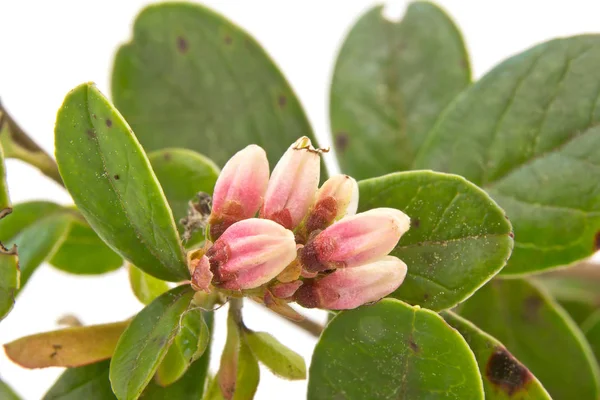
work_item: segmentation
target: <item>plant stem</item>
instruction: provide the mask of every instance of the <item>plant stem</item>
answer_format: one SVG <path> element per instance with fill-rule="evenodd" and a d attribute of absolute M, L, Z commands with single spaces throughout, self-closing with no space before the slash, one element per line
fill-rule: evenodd
<path fill-rule="evenodd" d="M 307 318 L 301 321 L 296 321 L 288 319 L 265 306 L 264 304 L 258 303 L 262 305 L 266 309 L 270 311 L 274 314 L 280 317 L 286 321 L 297 326 L 313 336 L 317 338 L 319 337 L 324 329 L 324 326 L 317 322 Z"/>
<path fill-rule="evenodd" d="M 237 325 L 241 328 L 245 327 L 242 316 L 243 298 L 233 298 L 233 297 L 229 299 L 229 315 Z"/>
<path fill-rule="evenodd" d="M 3 143 L 6 157 L 19 159 L 35 167 L 45 175 L 64 187 L 64 184 L 61 177 L 55 160 L 27 135 L 24 131 L 8 113 L 0 102 L 0 134 L 7 127 L 4 138 L 0 137 L 0 141 Z"/>

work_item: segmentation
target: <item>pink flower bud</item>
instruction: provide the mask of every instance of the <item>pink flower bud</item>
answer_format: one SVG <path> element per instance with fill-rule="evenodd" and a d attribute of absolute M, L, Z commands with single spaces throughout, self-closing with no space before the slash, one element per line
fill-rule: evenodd
<path fill-rule="evenodd" d="M 341 269 L 319 278 L 305 282 L 294 294 L 294 300 L 299 304 L 308 308 L 320 308 L 338 310 L 355 308 L 366 303 L 377 301 L 393 292 L 402 284 L 407 272 L 407 265 L 397 258 L 392 256 L 387 256 L 375 262 L 353 268 Z"/>
<path fill-rule="evenodd" d="M 265 151 L 257 145 L 250 145 L 237 153 L 227 162 L 217 180 L 214 191 L 212 202 L 212 212 L 209 220 L 211 237 L 215 240 L 230 226 L 234 223 L 241 220 L 254 217 L 260 208 L 269 181 L 269 166 Z"/>
<path fill-rule="evenodd" d="M 300 261 L 306 271 L 311 272 L 322 271 L 330 269 L 354 267 L 380 259 L 394 249 L 400 238 L 410 228 L 410 218 L 399 210 L 388 208 L 378 208 L 344 218 L 318 234 L 303 247 L 299 252 Z"/>
<path fill-rule="evenodd" d="M 256 288 L 272 280 L 296 258 L 296 246 L 293 233 L 273 221 L 261 219 L 252 218 L 237 222 L 230 226 L 206 253 L 213 276 L 212 284 L 223 289 L 234 290 L 240 290 Z"/>
<path fill-rule="evenodd" d="M 283 299 L 290 298 L 297 290 L 304 283 L 300 280 L 296 280 L 296 281 L 284 283 L 283 282 L 279 282 L 270 287 L 270 291 L 275 297 Z"/>
<path fill-rule="evenodd" d="M 309 212 L 304 225 L 304 230 L 307 235 L 314 231 L 324 229 L 336 221 L 348 215 L 355 215 L 358 205 L 358 198 L 359 194 L 356 180 L 346 175 L 335 175 L 327 180 L 318 191 L 316 197 L 314 205 Z"/>
<path fill-rule="evenodd" d="M 260 213 L 261 217 L 276 221 L 286 228 L 293 229 L 301 222 L 313 202 L 318 185 L 320 174 L 320 150 L 314 149 L 309 138 L 301 137 L 285 153 L 275 167 L 268 185 L 263 206 Z"/>

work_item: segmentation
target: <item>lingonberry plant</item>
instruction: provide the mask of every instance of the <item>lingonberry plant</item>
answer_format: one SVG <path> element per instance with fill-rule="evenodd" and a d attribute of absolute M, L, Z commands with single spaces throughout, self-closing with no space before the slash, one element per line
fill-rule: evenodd
<path fill-rule="evenodd" d="M 343 174 L 327 176 L 321 160 L 334 155 L 319 147 L 299 103 L 284 77 L 258 44 L 239 27 L 197 4 L 171 3 L 152 5 L 138 15 L 132 40 L 117 51 L 112 78 L 112 103 L 92 84 L 84 83 L 68 93 L 56 119 L 56 161 L 41 150 L 0 106 L 0 143 L 5 157 L 25 160 L 68 189 L 76 206 L 64 207 L 44 200 L 11 205 L 4 179 L 0 179 L 0 317 L 7 315 L 29 277 L 43 261 L 73 274 L 99 274 L 128 267 L 132 290 L 145 307 L 129 320 L 93 326 L 79 326 L 27 336 L 3 346 L 10 359 L 26 368 L 68 367 L 44 399 L 240 399 L 253 399 L 259 382 L 259 362 L 283 379 L 308 380 L 308 399 L 560 399 L 597 400 L 600 396 L 600 275 L 596 266 L 581 262 L 600 248 L 600 35 L 587 35 L 550 40 L 509 59 L 472 84 L 469 61 L 460 33 L 450 18 L 434 4 L 415 1 L 397 24 L 384 19 L 378 6 L 364 15 L 350 31 L 339 53 L 332 81 L 330 114 L 333 142 Z M 250 329 L 244 322 L 243 302 L 256 302 L 319 337 L 307 374 L 305 360 L 267 332 Z M 221 355 L 211 352 L 214 313 L 227 312 L 226 343 Z M 330 319 L 325 328 L 305 318 L 303 308 L 329 309 Z M 19 398 L 0 381 L 0 399 Z M 221 357 L 219 371 L 208 371 L 210 357 Z"/>

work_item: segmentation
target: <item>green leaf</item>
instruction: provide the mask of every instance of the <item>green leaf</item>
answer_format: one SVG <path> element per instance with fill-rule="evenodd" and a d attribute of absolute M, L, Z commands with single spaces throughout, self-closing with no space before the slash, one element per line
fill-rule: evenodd
<path fill-rule="evenodd" d="M 147 274 L 138 268 L 130 264 L 128 267 L 130 285 L 135 296 L 140 302 L 146 305 L 150 304 L 155 299 L 165 292 L 169 290 L 169 285 L 164 281 Z"/>
<path fill-rule="evenodd" d="M 0 399 L 5 400 L 21 400 L 21 398 L 4 382 L 0 379 Z"/>
<path fill-rule="evenodd" d="M 81 367 L 67 369 L 58 379 L 46 394 L 42 400 L 117 400 L 111 389 L 109 378 L 109 369 L 110 361 L 106 360 L 101 362 Z"/>
<path fill-rule="evenodd" d="M 12 211 L 8 190 L 6 179 L 6 174 L 4 162 L 4 156 L 1 144 L 0 147 L 0 220 L 7 215 Z M 0 130 L 2 125 L 0 121 Z"/>
<path fill-rule="evenodd" d="M 110 378 L 113 390 L 119 400 L 132 400 L 138 398 L 154 374 L 180 328 L 181 315 L 188 309 L 194 293 L 189 285 L 179 286 L 160 296 L 138 314 L 121 337 L 118 343 L 111 361 Z"/>
<path fill-rule="evenodd" d="M 148 157 L 156 176 L 159 180 L 174 216 L 177 222 L 187 215 L 188 202 L 194 198 L 199 191 L 212 195 L 214 187 L 220 171 L 218 167 L 209 159 L 191 150 L 171 148 L 150 153 Z M 179 225 L 180 233 L 184 233 L 182 227 Z"/>
<path fill-rule="evenodd" d="M 383 5 L 375 6 L 359 19 L 348 35 L 338 56 L 332 81 L 330 109 L 331 123 L 335 146 L 342 170 L 358 179 L 362 179 L 410 169 L 417 153 L 421 147 L 439 115 L 452 99 L 470 83 L 470 72 L 468 56 L 460 32 L 448 15 L 434 4 L 426 2 L 415 2 L 410 4 L 402 21 L 397 23 L 388 20 L 382 15 Z"/>
<path fill-rule="evenodd" d="M 128 326 L 129 321 L 70 328 L 36 334 L 18 339 L 10 343 L 4 345 L 5 354 L 14 362 L 25 368 L 44 368 L 53 366 L 64 367 L 75 367 L 92 364 L 102 360 L 106 360 L 112 356 L 120 336 Z"/>
<path fill-rule="evenodd" d="M 333 399 L 359 400 L 398 399 L 450 399 L 471 400 L 484 398 L 482 382 L 475 358 L 462 336 L 434 312 L 393 299 L 384 299 L 377 304 L 339 313 L 326 327 L 314 351 L 309 373 L 308 400 Z"/>
<path fill-rule="evenodd" d="M 164 387 L 172 384 L 182 377 L 194 361 L 201 357 L 207 348 L 209 342 L 210 334 L 208 327 L 204 320 L 202 311 L 198 309 L 187 311 L 182 318 L 180 329 L 158 369 L 156 373 L 156 380 L 158 384 Z"/>
<path fill-rule="evenodd" d="M 451 307 L 464 300 L 492 277 L 504 266 L 512 248 L 511 225 L 506 219 L 503 212 L 486 193 L 461 177 L 427 171 L 416 171 L 392 174 L 359 182 L 360 195 L 359 211 L 380 207 L 389 207 L 401 210 L 411 218 L 411 228 L 402 238 L 391 254 L 398 257 L 408 265 L 408 273 L 404 282 L 392 296 L 407 302 L 438 310 Z"/>
<path fill-rule="evenodd" d="M 16 247 L 10 250 L 2 248 L 0 242 L 0 321 L 11 311 L 14 305 L 16 293 L 20 287 L 20 272 L 17 252 Z"/>
<path fill-rule="evenodd" d="M 53 266 L 68 273 L 77 274 L 90 275 L 101 274 L 119 269 L 123 264 L 123 259 L 101 240 L 88 223 L 78 218 L 74 218 L 66 238 L 58 250 L 49 261 Z"/>
<path fill-rule="evenodd" d="M 237 368 L 237 376 L 235 388 L 235 392 L 233 396 L 233 400 L 253 400 L 260 380 L 260 373 L 258 361 L 253 354 L 247 343 L 243 339 L 240 343 L 239 356 Z"/>
<path fill-rule="evenodd" d="M 188 398 L 193 399 L 201 399 L 204 393 L 208 378 L 208 370 L 210 358 L 210 348 L 207 344 L 206 350 L 201 357 L 191 364 L 184 375 L 174 383 L 166 387 L 162 387 L 153 381 L 151 381 L 139 399 L 148 400 L 167 400 L 184 399 Z M 212 329 L 213 323 L 213 312 L 204 312 L 203 314 L 209 333 Z"/>
<path fill-rule="evenodd" d="M 306 366 L 303 357 L 290 349 L 281 343 L 274 337 L 268 333 L 264 332 L 256 332 L 249 330 L 244 330 L 244 336 L 248 345 L 257 359 L 266 366 L 275 374 L 281 377 L 292 380 L 299 380 L 306 379 Z"/>
<path fill-rule="evenodd" d="M 597 182 L 600 178 L 600 153 L 596 151 L 600 143 L 600 104 L 598 100 L 600 88 L 597 72 L 600 67 L 600 35 L 588 35 L 549 41 L 505 61 L 464 92 L 443 114 L 415 162 L 415 168 L 426 168 L 459 174 L 485 189 L 506 211 L 514 226 L 516 239 L 515 250 L 503 274 L 510 275 L 529 273 L 567 264 L 586 257 L 599 249 L 598 234 L 600 230 L 600 193 L 597 189 Z"/>
<path fill-rule="evenodd" d="M 551 400 L 549 395 L 535 376 L 505 348 L 503 344 L 477 327 L 473 324 L 450 311 L 443 311 L 442 315 L 446 322 L 459 331 L 465 339 L 474 353 L 478 363 L 483 379 L 486 400 L 524 399 L 537 400 Z"/>
<path fill-rule="evenodd" d="M 549 297 L 534 285 L 524 280 L 511 279 L 509 280 L 494 280 L 475 293 L 459 310 L 460 314 L 489 334 L 500 340 L 513 355 L 528 367 L 531 371 L 542 383 L 554 400 L 587 399 L 594 400 L 599 397 L 598 367 L 581 331 L 562 309 Z"/>
<path fill-rule="evenodd" d="M 145 149 L 149 151 L 173 147 L 187 148 L 205 154 L 221 166 L 236 152 L 248 144 L 258 144 L 266 150 L 272 166 L 284 152 L 298 137 L 307 136 L 316 141 L 305 115 L 294 93 L 279 70 L 262 48 L 250 35 L 223 17 L 200 5 L 181 3 L 166 3 L 147 7 L 138 16 L 134 24 L 132 41 L 122 46 L 116 56 L 112 79 L 112 93 L 115 104 L 131 124 Z"/>
<path fill-rule="evenodd" d="M 582 329 L 595 355 L 597 361 L 600 362 L 600 308 L 586 320 L 582 325 Z"/>
<path fill-rule="evenodd" d="M 68 94 L 58 114 L 55 131 L 56 137 L 55 143 L 57 160 L 64 182 L 80 211 L 102 239 L 126 259 L 146 272 L 160 279 L 176 281 L 189 278 L 184 255 L 171 211 L 159 184 L 142 149 L 133 133 L 123 118 L 93 84 L 82 84 Z"/>
<path fill-rule="evenodd" d="M 561 274 L 559 270 L 553 275 L 546 275 L 534 278 L 536 283 L 544 287 L 551 295 L 565 310 L 579 326 L 598 308 L 600 308 L 600 294 L 597 281 L 584 276 L 566 276 L 569 270 L 565 270 L 565 274 Z"/>
<path fill-rule="evenodd" d="M 43 218 L 62 211 L 64 209 L 59 205 L 51 202 L 41 201 L 31 201 L 14 205 L 13 210 L 9 218 L 0 219 L 0 240 L 7 248 L 14 244 L 14 239 L 19 233 Z"/>

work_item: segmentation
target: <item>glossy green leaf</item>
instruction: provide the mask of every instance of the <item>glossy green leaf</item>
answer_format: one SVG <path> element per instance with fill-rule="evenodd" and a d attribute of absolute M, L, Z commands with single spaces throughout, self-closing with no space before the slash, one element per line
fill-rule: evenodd
<path fill-rule="evenodd" d="M 117 400 L 111 389 L 109 378 L 109 369 L 110 361 L 106 360 L 101 362 L 81 367 L 67 369 L 58 379 L 42 399 L 44 400 Z"/>
<path fill-rule="evenodd" d="M 130 264 L 128 267 L 130 285 L 135 296 L 140 302 L 146 305 L 150 304 L 155 299 L 170 289 L 167 282 L 164 281 L 147 274 L 138 268 Z"/>
<path fill-rule="evenodd" d="M 417 304 L 436 310 L 452 307 L 467 298 L 501 269 L 510 255 L 512 247 L 511 226 L 505 217 L 504 213 L 486 193 L 461 177 L 427 171 L 414 171 L 392 174 L 359 182 L 359 211 L 380 207 L 396 208 L 406 213 L 411 219 L 411 228 L 402 238 L 391 254 L 398 257 L 408 265 L 408 273 L 404 282 L 392 296 L 412 304 Z"/>
<path fill-rule="evenodd" d="M 168 386 L 172 384 L 182 377 L 194 361 L 201 357 L 207 348 L 209 342 L 210 334 L 208 327 L 204 320 L 202 311 L 199 308 L 186 312 L 181 321 L 181 327 L 158 369 L 156 373 L 156 381 L 162 386 Z"/>
<path fill-rule="evenodd" d="M 597 361 L 600 362 L 600 308 L 586 320 L 582 325 L 582 329 L 595 355 Z"/>
<path fill-rule="evenodd" d="M 188 309 L 194 293 L 190 286 L 185 285 L 177 287 L 155 299 L 152 303 L 144 308 L 133 320 L 118 342 L 110 365 L 110 378 L 113 390 L 119 400 L 132 400 L 138 398 L 154 374 L 180 328 L 181 315 Z"/>
<path fill-rule="evenodd" d="M 198 192 L 203 192 L 212 195 L 214 187 L 220 171 L 218 167 L 209 159 L 191 150 L 171 148 L 150 153 L 148 157 L 156 176 L 159 180 L 174 216 L 176 222 L 187 215 L 188 202 L 194 199 Z M 184 229 L 178 224 L 181 234 Z"/>
<path fill-rule="evenodd" d="M 600 308 L 600 294 L 597 281 L 586 277 L 572 276 L 566 276 L 567 269 L 564 274 L 560 274 L 561 271 L 557 271 L 556 275 L 535 277 L 535 282 L 545 288 L 551 295 L 565 310 L 579 326 L 590 317 L 595 310 Z"/>
<path fill-rule="evenodd" d="M 115 104 L 131 124 L 144 148 L 149 151 L 174 147 L 188 148 L 208 156 L 222 166 L 235 152 L 249 144 L 258 144 L 266 150 L 272 166 L 284 152 L 298 137 L 309 136 L 315 140 L 306 117 L 294 93 L 279 70 L 258 43 L 244 31 L 223 17 L 199 5 L 188 3 L 164 3 L 147 7 L 139 15 L 134 23 L 132 40 L 120 48 L 116 57 L 112 79 L 112 93 Z"/>
<path fill-rule="evenodd" d="M 299 380 L 306 379 L 306 365 L 302 356 L 288 348 L 267 332 L 255 332 L 247 329 L 244 336 L 247 343 L 256 358 L 270 370 L 275 374 L 281 377 L 292 380 Z"/>
<path fill-rule="evenodd" d="M 596 151 L 600 144 L 600 104 L 598 100 L 600 88 L 597 72 L 600 67 L 600 35 L 588 35 L 554 40 L 537 46 L 505 61 L 464 92 L 445 112 L 429 137 L 415 163 L 415 168 L 426 168 L 459 174 L 485 189 L 506 211 L 514 226 L 516 240 L 514 253 L 502 274 L 510 275 L 527 273 L 564 265 L 589 256 L 599 248 L 598 233 L 600 229 L 600 193 L 597 189 L 597 182 L 600 178 L 600 153 Z"/>
<path fill-rule="evenodd" d="M 7 215 L 12 211 L 11 206 L 6 179 L 6 174 L 4 160 L 4 156 L 1 144 L 0 147 L 0 220 Z M 0 130 L 1 128 L 1 121 L 0 123 Z"/>
<path fill-rule="evenodd" d="M 7 249 L 2 248 L 0 242 L 0 321 L 11 311 L 14 305 L 16 293 L 20 287 L 20 273 L 17 248 Z"/>
<path fill-rule="evenodd" d="M 123 259 L 102 241 L 90 226 L 84 221 L 75 217 L 65 240 L 49 262 L 55 267 L 66 272 L 77 274 L 90 275 L 101 274 L 119 269 L 123 264 Z"/>
<path fill-rule="evenodd" d="M 221 392 L 219 385 L 218 377 L 216 377 L 210 381 L 208 387 L 206 395 L 203 398 L 203 400 L 224 400 L 224 398 Z"/>
<path fill-rule="evenodd" d="M 483 380 L 486 400 L 508 400 L 512 399 L 529 400 L 551 400 L 551 398 L 539 381 L 530 371 L 505 348 L 503 344 L 460 316 L 450 311 L 445 311 L 441 313 L 447 323 L 459 331 L 475 354 Z"/>
<path fill-rule="evenodd" d="M 31 201 L 14 205 L 13 210 L 9 218 L 0 219 L 0 240 L 7 248 L 14 244 L 14 239 L 21 231 L 34 224 L 41 219 L 64 210 L 60 205 L 51 202 L 43 201 Z"/>
<path fill-rule="evenodd" d="M 208 378 L 208 370 L 210 358 L 210 348 L 208 345 L 201 357 L 191 364 L 184 375 L 174 383 L 166 387 L 159 386 L 153 379 L 149 384 L 140 397 L 140 399 L 147 400 L 170 400 L 191 398 L 200 400 L 203 397 Z M 204 312 L 203 316 L 209 331 L 213 328 L 213 312 Z"/>
<path fill-rule="evenodd" d="M 315 349 L 309 371 L 308 400 L 331 399 L 361 400 L 396 399 L 450 399 L 471 400 L 484 398 L 482 382 L 475 358 L 462 336 L 434 312 L 393 299 L 384 299 L 377 304 L 339 313 L 326 327 Z"/>
<path fill-rule="evenodd" d="M 24 337 L 4 345 L 5 354 L 15 363 L 26 368 L 69 367 L 77 367 L 91 364 L 108 359 L 112 356 L 118 341 L 130 322 L 128 321 L 113 323 L 75 327 L 40 333 Z"/>
<path fill-rule="evenodd" d="M 0 399 L 5 400 L 21 400 L 21 398 L 4 382 L 0 379 Z"/>
<path fill-rule="evenodd" d="M 564 311 L 549 297 L 534 285 L 524 280 L 512 279 L 508 280 L 494 280 L 475 293 L 459 310 L 461 315 L 489 334 L 500 340 L 513 355 L 528 367 L 531 371 L 542 383 L 554 400 L 586 399 L 595 400 L 599 397 L 598 367 L 589 346 L 580 330 Z"/>
<path fill-rule="evenodd" d="M 382 14 L 383 6 L 377 5 L 359 19 L 348 35 L 338 56 L 332 81 L 330 107 L 331 124 L 336 151 L 343 171 L 357 178 L 362 179 L 410 169 L 417 153 L 441 112 L 455 96 L 470 83 L 469 60 L 460 32 L 446 13 L 432 3 L 418 1 L 410 4 L 402 21 L 398 23 L 386 19 Z"/>
<path fill-rule="evenodd" d="M 93 84 L 82 84 L 68 94 L 58 114 L 55 132 L 56 156 L 63 180 L 78 208 L 99 236 L 116 251 L 129 261 L 146 272 L 161 279 L 174 281 L 189 278 L 184 255 L 172 215 L 162 190 L 138 141 L 123 118 Z"/>

